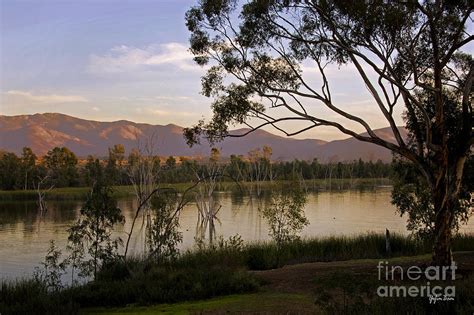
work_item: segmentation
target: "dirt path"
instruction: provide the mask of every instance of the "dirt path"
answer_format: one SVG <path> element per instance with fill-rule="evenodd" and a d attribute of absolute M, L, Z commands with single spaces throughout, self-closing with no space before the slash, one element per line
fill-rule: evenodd
<path fill-rule="evenodd" d="M 377 265 L 379 261 L 384 259 L 365 259 L 363 260 L 356 260 L 344 261 L 307 263 L 294 265 L 290 265 L 277 269 L 251 272 L 265 281 L 265 289 L 272 291 L 288 293 L 296 293 L 313 295 L 318 286 L 318 278 L 325 276 L 332 272 L 348 272 L 354 275 L 359 274 L 368 274 L 377 278 Z M 453 255 L 458 266 L 457 274 L 464 276 L 474 272 L 474 252 L 458 252 Z M 391 265 L 412 266 L 410 265 L 427 266 L 430 260 L 430 255 L 394 258 L 388 260 Z"/>
<path fill-rule="evenodd" d="M 377 281 L 377 265 L 380 259 L 369 259 L 365 260 L 358 260 L 327 262 L 307 263 L 287 266 L 278 269 L 252 272 L 266 283 L 260 291 L 255 293 L 227 296 L 201 301 L 186 302 L 168 305 L 159 305 L 148 307 L 130 307 L 114 309 L 105 309 L 85 310 L 84 313 L 97 314 L 210 314 L 266 314 L 270 315 L 277 314 L 287 315 L 292 314 L 317 314 L 334 313 L 329 311 L 324 312 L 320 305 L 316 303 L 318 292 L 324 289 L 333 289 L 332 285 L 337 285 L 341 282 L 357 282 L 363 279 L 367 279 Z M 459 274 L 463 277 L 474 272 L 474 252 L 455 253 L 455 259 L 458 265 Z M 388 259 L 391 265 L 409 266 L 414 265 L 427 266 L 430 260 L 429 254 L 423 256 L 403 257 Z M 324 278 L 336 272 L 344 272 L 348 275 L 337 279 L 329 284 L 324 282 Z M 338 302 L 340 293 L 337 289 L 332 291 Z"/>

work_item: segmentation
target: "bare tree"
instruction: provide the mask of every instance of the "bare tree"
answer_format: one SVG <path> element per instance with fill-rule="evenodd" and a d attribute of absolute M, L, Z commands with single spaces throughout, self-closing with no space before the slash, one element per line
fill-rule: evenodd
<path fill-rule="evenodd" d="M 155 154 L 154 134 L 147 138 L 142 143 L 137 134 L 137 146 L 130 154 L 128 168 L 128 176 L 134 190 L 137 206 L 130 230 L 128 233 L 124 255 L 126 258 L 128 251 L 131 238 L 138 218 L 141 214 L 143 218 L 142 229 L 144 233 L 144 246 L 146 246 L 152 221 L 151 202 L 151 197 L 158 192 L 159 168 L 159 160 Z"/>
<path fill-rule="evenodd" d="M 46 189 L 42 186 L 46 185 L 51 176 L 47 175 L 46 176 L 40 177 L 39 177 L 37 182 L 36 185 L 33 181 L 33 186 L 35 189 L 37 193 L 37 198 L 38 196 L 37 203 L 38 209 L 40 216 L 42 216 L 46 213 L 47 209 L 46 202 L 45 204 L 45 199 L 46 193 L 53 189 L 55 185 L 51 184 L 49 184 Z"/>
<path fill-rule="evenodd" d="M 222 206 L 216 198 L 214 194 L 218 183 L 223 173 L 224 165 L 220 161 L 220 153 L 218 149 L 213 148 L 208 163 L 201 165 L 195 172 L 196 179 L 200 184 L 196 186 L 195 195 L 195 199 L 198 211 L 198 217 L 196 233 L 196 238 L 199 240 L 203 240 L 208 230 L 209 233 L 209 242 L 212 243 L 215 237 L 215 221 L 218 220 L 217 215 Z"/>
<path fill-rule="evenodd" d="M 263 186 L 265 181 L 271 179 L 271 163 L 270 159 L 271 155 L 271 148 L 267 146 L 263 146 L 263 151 L 259 148 L 252 150 L 248 153 L 249 165 L 250 169 L 248 173 L 250 185 L 249 190 L 251 198 L 252 196 L 253 190 L 255 187 L 255 192 L 257 197 L 261 197 L 263 190 Z"/>

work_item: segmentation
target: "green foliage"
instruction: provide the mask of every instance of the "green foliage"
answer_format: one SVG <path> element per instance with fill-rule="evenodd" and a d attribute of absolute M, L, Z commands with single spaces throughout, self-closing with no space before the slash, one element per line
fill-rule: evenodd
<path fill-rule="evenodd" d="M 35 154 L 33 153 L 32 149 L 28 147 L 24 147 L 22 150 L 20 174 L 21 179 L 18 180 L 21 181 L 21 185 L 25 190 L 30 188 L 34 188 L 34 182 L 40 174 L 41 170 L 36 164 L 37 158 Z"/>
<path fill-rule="evenodd" d="M 434 198 L 436 185 L 430 184 L 420 168 L 399 156 L 395 156 L 393 164 L 392 181 L 394 185 L 392 192 L 392 203 L 397 206 L 400 215 L 408 215 L 407 228 L 417 236 L 433 240 L 435 236 L 435 223 L 437 214 L 440 209 L 436 209 Z M 452 202 L 450 210 L 453 214 L 450 229 L 456 232 L 461 224 L 467 222 L 474 209 L 474 200 L 470 197 L 474 191 L 473 177 L 474 173 L 474 156 L 468 152 L 461 180 L 460 191 Z M 455 150 L 456 139 L 461 136 L 461 125 L 456 122 L 462 114 L 462 106 L 454 94 L 448 94 L 443 98 L 444 110 L 447 121 L 447 140 L 451 149 Z M 409 144 L 414 150 L 419 149 L 426 140 L 426 134 L 420 134 L 417 130 L 417 125 L 423 114 L 417 110 L 411 113 L 406 111 L 404 118 L 407 124 Z M 427 114 L 431 119 L 435 119 L 435 103 L 432 95 L 428 93 L 417 93 L 418 98 L 425 106 Z M 423 160 L 426 165 L 435 165 L 440 163 L 440 157 L 432 151 L 428 151 Z M 451 168 L 455 166 L 454 162 L 449 156 L 449 163 L 452 163 Z"/>
<path fill-rule="evenodd" d="M 61 250 L 56 247 L 54 240 L 51 240 L 44 262 L 42 262 L 40 268 L 36 268 L 34 277 L 36 281 L 44 284 L 46 290 L 59 291 L 63 287 L 61 278 L 65 273 L 67 265 L 67 261 L 60 261 L 61 255 Z"/>
<path fill-rule="evenodd" d="M 213 116 L 209 122 L 200 121 L 194 126 L 183 131 L 190 146 L 206 137 L 212 144 L 229 135 L 229 129 L 237 124 L 246 124 L 251 132 L 270 125 L 288 136 L 292 136 L 320 126 L 330 126 L 359 140 L 381 146 L 411 161 L 421 172 L 431 189 L 432 201 L 436 214 L 436 236 L 433 260 L 439 265 L 450 265 L 450 238 L 457 205 L 459 187 L 466 156 L 470 154 L 473 141 L 472 128 L 472 92 L 474 73 L 474 65 L 471 54 L 461 52 L 474 38 L 468 26 L 472 12 L 472 4 L 468 2 L 418 1 L 263 1 L 255 0 L 246 2 L 203 0 L 186 13 L 186 24 L 191 34 L 190 41 L 191 51 L 199 65 L 211 64 L 208 73 L 202 79 L 203 94 L 213 98 L 212 108 Z M 330 65 L 346 65 L 355 70 L 355 78 L 366 86 L 385 122 L 390 127 L 396 141 L 389 141 L 374 133 L 364 117 L 353 115 L 334 101 L 330 73 L 326 67 Z M 407 144 L 396 124 L 395 109 L 401 106 L 406 109 L 409 120 L 407 127 L 416 143 Z M 356 131 L 341 123 L 341 119 L 352 121 L 365 129 L 366 135 L 356 135 Z M 338 117 L 318 114 L 311 105 L 318 103 Z M 310 78 L 306 69 L 310 64 L 319 75 L 319 79 Z M 282 124 L 293 120 L 299 127 L 295 130 Z"/>
<path fill-rule="evenodd" d="M 65 147 L 55 147 L 47 153 L 44 157 L 44 166 L 46 167 L 51 178 L 51 181 L 55 187 L 67 187 L 76 186 L 78 183 L 78 175 L 76 166 L 78 162 L 77 158 L 74 153 Z"/>
<path fill-rule="evenodd" d="M 463 80 L 455 77 L 459 73 L 468 73 L 470 60 L 466 54 L 460 54 L 459 49 L 469 41 L 462 41 L 470 34 L 463 32 L 471 7 L 465 2 L 457 4 L 445 2 L 433 4 L 428 2 L 417 5 L 412 2 L 317 1 L 308 3 L 294 0 L 284 1 L 250 1 L 246 2 L 205 0 L 188 10 L 186 14 L 186 25 L 191 34 L 190 47 L 198 65 L 211 65 L 202 80 L 202 94 L 214 98 L 212 120 L 208 123 L 201 121 L 193 127 L 185 129 L 185 136 L 190 144 L 199 143 L 201 135 L 212 141 L 218 140 L 227 135 L 229 126 L 247 122 L 252 118 L 260 120 L 262 126 L 279 123 L 281 115 L 272 116 L 269 109 L 279 107 L 287 113 L 285 120 L 304 120 L 317 126 L 330 125 L 346 132 L 341 126 L 322 117 L 314 116 L 303 108 L 307 101 L 319 101 L 338 114 L 364 125 L 358 117 L 347 115 L 339 108 L 334 108 L 331 92 L 332 88 L 327 80 L 325 68 L 328 64 L 351 64 L 361 72 L 359 76 L 372 86 L 377 86 L 376 80 L 364 78 L 367 74 L 360 66 L 365 64 L 392 87 L 395 94 L 397 90 L 410 89 L 414 77 L 416 90 L 432 91 L 433 71 L 442 71 L 443 86 L 449 86 L 448 81 L 464 84 Z M 305 77 L 303 69 L 310 62 L 320 72 L 322 84 L 321 90 Z M 374 98 L 389 110 L 400 96 L 393 94 L 394 101 L 390 100 L 388 90 L 383 89 L 387 102 Z M 258 97 L 270 101 L 268 106 L 254 100 Z M 411 102 L 411 91 L 405 90 L 406 103 Z M 383 71 L 377 66 L 378 62 L 384 65 Z M 413 104 L 405 104 L 411 109 Z"/>
<path fill-rule="evenodd" d="M 107 181 L 107 185 L 130 185 L 130 166 L 137 162 L 138 157 L 137 152 L 131 152 L 128 162 L 123 159 L 121 145 L 115 145 L 109 152 L 109 157 L 105 160 L 89 155 L 84 163 L 76 163 L 73 170 L 69 167 L 60 172 L 56 167 L 49 169 L 50 163 L 37 163 L 36 156 L 29 148 L 24 148 L 22 156 L 18 157 L 14 153 L 0 152 L 0 189 L 4 190 L 35 189 L 40 178 L 46 178 L 42 186 L 67 187 L 75 186 L 92 187 L 97 178 Z M 366 162 L 362 161 L 321 163 L 316 159 L 312 161 L 297 160 L 280 162 L 271 161 L 271 147 L 264 146 L 262 150 L 258 148 L 249 152 L 246 156 L 241 155 L 219 158 L 225 172 L 224 176 L 240 182 L 251 181 L 305 179 L 303 180 L 354 178 L 386 178 L 390 176 L 391 170 L 391 165 L 380 161 L 374 162 Z M 179 164 L 174 157 L 169 157 L 166 163 L 160 164 L 159 157 L 153 157 L 153 168 L 160 171 L 160 182 L 165 183 L 185 183 L 195 181 L 196 171 L 201 174 L 208 161 L 180 157 Z M 48 193 L 48 198 L 55 198 L 54 190 Z M 36 192 L 31 194 L 33 199 L 37 197 Z"/>
<path fill-rule="evenodd" d="M 427 297 L 400 297 L 392 298 L 376 296 L 377 288 L 382 285 L 395 285 L 386 281 L 378 281 L 377 276 L 374 272 L 357 270 L 357 272 L 351 270 L 349 271 L 342 271 L 330 272 L 322 277 L 318 277 L 315 281 L 318 285 L 318 289 L 315 293 L 316 297 L 315 304 L 321 309 L 324 314 L 470 314 L 474 308 L 474 280 L 470 277 L 459 279 L 449 285 L 455 285 L 456 289 L 456 297 L 451 301 L 439 301 L 433 304 Z M 406 280 L 404 281 L 397 281 L 396 285 L 406 287 L 427 285 L 426 281 L 415 281 Z M 436 282 L 430 282 L 431 288 L 439 284 Z M 448 285 L 443 281 L 442 286 Z"/>
<path fill-rule="evenodd" d="M 22 154 L 20 158 L 16 154 L 7 152 L 0 152 L 0 189 L 6 190 L 21 189 L 27 190 L 28 189 L 35 189 L 34 184 L 37 179 L 44 171 L 41 167 L 36 165 L 37 157 L 29 147 L 24 147 L 22 150 Z"/>
<path fill-rule="evenodd" d="M 204 269 L 191 267 L 174 267 L 148 263 L 144 260 L 134 260 L 124 263 L 127 265 L 119 270 L 130 270 L 130 274 L 124 277 L 121 271 L 118 278 L 114 276 L 109 280 L 103 280 L 90 283 L 74 290 L 74 298 L 82 307 L 101 306 L 122 306 L 133 303 L 144 305 L 210 298 L 215 296 L 253 291 L 258 288 L 258 283 L 254 277 L 243 271 L 239 271 L 225 266 L 211 265 Z M 97 278 L 101 279 L 100 273 Z"/>
<path fill-rule="evenodd" d="M 173 156 L 169 156 L 166 161 L 165 164 L 168 169 L 174 169 L 176 166 L 176 160 Z"/>
<path fill-rule="evenodd" d="M 9 152 L 3 153 L 3 151 L 0 155 L 0 178 L 1 188 L 7 190 L 12 190 L 18 187 L 16 183 L 17 177 L 19 176 L 20 160 L 14 153 L 7 153 Z"/>
<path fill-rule="evenodd" d="M 0 284 L 0 313 L 5 315 L 10 314 L 60 314 L 69 314 L 73 315 L 79 313 L 79 305 L 73 302 L 70 296 L 62 291 L 51 291 L 46 287 L 44 283 L 33 279 L 24 279 L 13 281 L 2 281 Z"/>
<path fill-rule="evenodd" d="M 375 258 L 383 258 L 388 257 L 385 248 L 385 239 L 384 235 L 371 233 L 352 237 L 343 236 L 305 239 L 288 242 L 279 247 L 274 242 L 270 242 L 253 244 L 248 244 L 245 248 L 243 256 L 249 269 L 262 270 L 277 268 L 282 265 L 300 263 L 322 261 L 333 261 L 354 259 Z M 392 256 L 404 256 L 425 253 L 431 251 L 431 245 L 420 241 L 395 234 L 391 235 Z"/>
<path fill-rule="evenodd" d="M 125 153 L 125 149 L 124 145 L 120 144 L 116 144 L 111 148 L 109 148 L 109 155 L 106 166 L 105 171 L 106 177 L 111 184 L 122 184 L 125 179 L 124 169 Z"/>
<path fill-rule="evenodd" d="M 373 298 L 377 285 L 377 278 L 369 274 L 364 274 L 362 277 L 356 276 L 350 271 L 330 272 L 327 276 L 317 279 L 318 283 L 321 287 L 316 293 L 316 299 L 315 303 L 327 314 L 341 314 L 348 313 L 348 309 L 352 309 L 355 311 L 359 311 L 365 307 L 364 298 Z M 331 294 L 329 290 L 339 290 L 338 294 Z M 361 282 L 361 278 L 365 277 Z"/>
<path fill-rule="evenodd" d="M 71 285 L 79 285 L 79 278 L 87 278 L 89 273 L 88 262 L 84 260 L 85 254 L 85 247 L 83 242 L 81 233 L 77 233 L 73 232 L 73 228 L 69 229 L 70 234 L 68 238 L 68 243 L 66 249 L 69 254 L 66 259 L 66 261 L 70 268 L 71 278 Z"/>
<path fill-rule="evenodd" d="M 77 253 L 77 258 L 80 258 L 83 252 L 87 252 L 91 258 L 80 265 L 82 273 L 86 275 L 93 275 L 96 279 L 97 272 L 101 266 L 117 258 L 117 251 L 122 242 L 120 238 L 112 238 L 113 229 L 115 225 L 124 222 L 124 217 L 117 206 L 117 202 L 112 196 L 111 188 L 98 181 L 93 187 L 89 195 L 80 212 L 80 217 L 74 225 L 69 230 L 69 244 L 72 251 Z"/>
<path fill-rule="evenodd" d="M 95 158 L 94 157 L 89 155 L 87 158 L 87 161 L 84 167 L 82 174 L 84 178 L 85 184 L 90 187 L 92 187 L 98 178 L 102 178 L 104 176 L 103 171 L 103 169 L 100 163 L 99 159 Z"/>
<path fill-rule="evenodd" d="M 131 304 L 148 304 L 168 303 L 209 298 L 222 295 L 256 291 L 259 287 L 259 282 L 252 273 L 248 273 L 246 269 L 260 270 L 278 267 L 276 254 L 277 248 L 275 242 L 257 243 L 244 245 L 237 235 L 226 240 L 221 239 L 212 246 L 186 252 L 173 260 L 159 262 L 141 257 L 131 257 L 126 260 L 119 258 L 101 266 L 95 281 L 55 291 L 48 291 L 43 283 L 32 280 L 18 281 L 14 283 L 2 283 L 0 289 L 0 313 L 5 314 L 16 313 L 53 314 L 76 313 L 79 307 L 116 306 L 123 306 Z M 281 249 L 281 264 L 287 264 L 321 261 L 328 261 L 371 258 L 386 258 L 384 234 L 368 234 L 351 237 L 333 237 L 317 239 L 305 239 L 285 243 Z M 432 246 L 418 240 L 395 234 L 392 237 L 392 256 L 407 256 L 428 253 Z M 327 279 L 317 279 L 331 288 L 342 288 L 348 296 L 350 292 L 365 292 L 368 285 L 362 284 L 369 278 L 357 272 L 353 277 L 360 277 L 361 281 L 352 281 L 342 275 L 332 277 L 329 273 Z M 468 282 L 456 283 L 456 309 L 463 310 L 472 306 L 472 283 Z M 474 250 L 474 235 L 457 235 L 454 240 L 453 250 L 470 251 Z M 327 300 L 327 307 L 353 309 L 353 300 L 346 300 L 346 304 L 341 304 L 341 299 Z M 393 314 L 396 308 L 384 299 L 365 306 L 369 311 L 386 305 Z M 405 310 L 409 313 L 410 308 L 398 304 L 399 310 Z"/>
<path fill-rule="evenodd" d="M 178 245 L 182 240 L 182 232 L 179 231 L 179 220 L 178 197 L 176 193 L 168 192 L 170 193 L 164 192 L 152 198 L 151 203 L 153 217 L 149 232 L 148 244 L 150 254 L 159 261 L 176 258 L 178 254 Z"/>
<path fill-rule="evenodd" d="M 273 238 L 279 248 L 285 243 L 293 240 L 298 239 L 298 233 L 309 223 L 304 214 L 304 207 L 306 203 L 306 196 L 301 189 L 293 188 L 288 191 L 277 193 L 276 195 L 272 195 L 272 199 L 269 205 L 263 209 L 260 210 L 270 227 L 269 235 Z M 298 187 L 298 185 L 293 185 L 294 187 Z"/>
<path fill-rule="evenodd" d="M 417 171 L 411 164 L 400 161 L 394 161 L 394 186 L 392 192 L 392 203 L 397 206 L 400 215 L 408 215 L 407 225 L 407 229 L 419 237 L 427 239 L 433 236 L 435 213 L 430 190 L 426 182 L 421 176 L 417 176 Z"/>
<path fill-rule="evenodd" d="M 8 314 L 14 310 L 34 310 L 30 313 L 38 314 L 49 313 L 56 305 L 57 301 L 62 301 L 63 305 L 59 307 L 57 313 L 61 313 L 68 305 L 73 306 L 73 314 L 78 311 L 78 307 L 117 306 L 123 306 L 131 304 L 145 305 L 205 299 L 217 296 L 256 291 L 260 285 L 254 276 L 239 268 L 210 262 L 201 268 L 192 265 L 158 262 L 144 258 L 128 258 L 127 260 L 117 259 L 102 266 L 95 281 L 86 284 L 65 288 L 59 291 L 49 292 L 38 282 L 32 282 L 20 281 L 14 284 L 8 284 L 2 283 L 2 291 L 0 291 L 0 312 Z M 39 306 L 45 306 L 48 311 L 34 311 L 35 304 Z M 26 293 L 21 295 L 22 289 Z"/>

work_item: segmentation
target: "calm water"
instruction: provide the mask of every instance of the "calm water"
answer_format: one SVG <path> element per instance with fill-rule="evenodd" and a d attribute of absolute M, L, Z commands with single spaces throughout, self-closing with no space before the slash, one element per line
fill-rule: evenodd
<path fill-rule="evenodd" d="M 23 202 L 0 202 L 0 278 L 12 278 L 30 275 L 39 262 L 42 261 L 51 239 L 56 240 L 57 245 L 64 249 L 67 239 L 67 228 L 76 220 L 81 205 L 81 201 L 56 201 L 48 203 L 48 211 L 42 218 L 37 215 L 35 201 Z M 349 235 L 370 232 L 384 232 L 387 227 L 391 231 L 407 234 L 405 227 L 405 220 L 395 213 L 395 209 L 390 202 L 390 187 L 381 187 L 371 190 L 356 190 L 310 193 L 305 210 L 310 225 L 305 228 L 302 234 L 308 236 Z M 265 222 L 260 216 L 258 209 L 259 205 L 257 201 L 246 196 L 229 192 L 222 192 L 217 194 L 222 207 L 218 215 L 219 220 L 216 224 L 216 234 L 225 238 L 237 234 L 247 241 L 263 240 L 268 239 L 268 228 Z M 182 212 L 180 222 L 183 235 L 182 249 L 193 247 L 197 221 L 197 205 L 190 203 Z M 131 223 L 134 204 L 133 198 L 125 198 L 118 201 L 126 219 L 126 224 L 117 228 L 117 234 L 124 239 Z M 132 251 L 136 253 L 143 250 L 143 240 L 140 233 L 136 233 L 131 241 Z M 469 225 L 463 227 L 463 231 L 474 232 L 474 224 L 472 220 Z M 259 202 L 263 204 L 268 201 L 264 199 Z M 137 232 L 141 226 L 141 221 L 139 221 Z"/>

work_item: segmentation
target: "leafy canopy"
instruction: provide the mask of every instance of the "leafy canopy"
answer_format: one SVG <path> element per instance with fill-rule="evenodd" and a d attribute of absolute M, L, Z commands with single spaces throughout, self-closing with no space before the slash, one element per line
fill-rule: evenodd
<path fill-rule="evenodd" d="M 469 1 L 371 1 L 315 0 L 311 1 L 291 0 L 254 0 L 243 3 L 233 0 L 202 0 L 186 13 L 186 24 L 191 33 L 190 44 L 197 63 L 209 68 L 202 80 L 202 94 L 214 99 L 212 104 L 213 116 L 209 123 L 202 120 L 192 127 L 185 129 L 184 135 L 190 145 L 197 143 L 204 137 L 213 142 L 228 136 L 243 136 L 249 132 L 239 135 L 229 134 L 229 126 L 245 124 L 252 131 L 265 126 L 271 126 L 290 136 L 321 126 L 333 127 L 360 140 L 380 145 L 405 157 L 419 166 L 426 176 L 430 176 L 429 166 L 424 162 L 424 154 L 430 150 L 442 151 L 440 146 L 448 142 L 460 152 L 466 151 L 473 142 L 471 132 L 472 125 L 470 95 L 474 71 L 472 57 L 460 50 L 474 38 L 465 28 L 474 6 Z M 392 130 L 396 142 L 390 142 L 379 137 L 364 118 L 354 115 L 342 107 L 332 95 L 333 87 L 327 68 L 328 64 L 347 65 L 353 68 L 372 96 L 374 110 L 379 110 Z M 462 137 L 445 138 L 444 95 L 454 93 L 462 105 L 462 117 L 457 117 L 456 123 L 462 131 Z M 411 115 L 418 144 L 417 148 L 410 148 L 397 129 L 396 109 L 399 105 Z M 428 93 L 434 102 L 435 119 L 431 118 L 425 103 L 417 95 L 420 91 Z M 300 121 L 301 130 L 287 131 L 282 123 L 288 121 Z M 309 67 L 319 75 L 319 83 L 309 79 L 306 72 Z M 318 105 L 333 113 L 325 117 L 312 110 Z M 365 136 L 354 131 L 359 127 L 366 131 Z"/>

